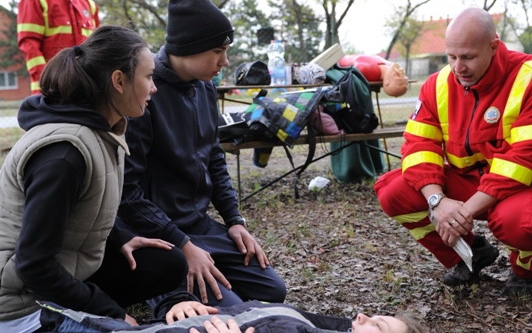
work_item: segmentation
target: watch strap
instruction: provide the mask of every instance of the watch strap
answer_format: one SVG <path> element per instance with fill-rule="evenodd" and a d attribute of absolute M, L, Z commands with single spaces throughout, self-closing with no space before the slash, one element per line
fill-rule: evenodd
<path fill-rule="evenodd" d="M 226 226 L 229 227 L 233 226 L 234 225 L 241 225 L 245 227 L 247 227 L 247 224 L 245 219 L 241 216 L 237 216 L 225 221 Z"/>

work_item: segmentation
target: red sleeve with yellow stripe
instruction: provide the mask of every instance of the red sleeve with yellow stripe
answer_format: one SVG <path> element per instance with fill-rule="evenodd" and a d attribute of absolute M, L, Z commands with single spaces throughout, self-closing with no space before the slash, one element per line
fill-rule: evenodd
<path fill-rule="evenodd" d="M 93 0 L 21 0 L 19 4 L 18 22 L 17 27 L 19 48 L 26 56 L 27 67 L 31 77 L 32 93 L 39 93 L 39 80 L 45 64 L 62 49 L 81 44 L 100 23 L 98 12 L 98 7 Z"/>
<path fill-rule="evenodd" d="M 44 68 L 46 61 L 43 52 L 42 46 L 44 39 L 45 24 L 43 14 L 43 10 L 39 0 L 21 0 L 18 5 L 17 26 L 18 44 L 19 48 L 25 55 L 26 65 L 31 78 L 31 87 L 32 93 L 37 93 L 40 91 L 38 83 L 41 74 Z"/>
<path fill-rule="evenodd" d="M 436 103 L 434 94 L 435 76 L 430 76 L 422 88 L 415 109 L 407 124 L 404 135 L 405 141 L 401 149 L 402 159 L 402 169 L 404 178 L 410 186 L 417 190 L 429 184 L 435 184 L 444 185 L 444 174 L 443 169 L 444 157 L 442 135 L 442 131 L 439 122 Z"/>

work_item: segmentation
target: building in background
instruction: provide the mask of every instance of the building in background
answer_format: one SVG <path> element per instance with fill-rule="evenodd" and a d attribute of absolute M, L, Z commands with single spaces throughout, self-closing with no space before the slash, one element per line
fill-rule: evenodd
<path fill-rule="evenodd" d="M 17 45 L 16 26 L 16 14 L 0 5 L 0 101 L 5 100 L 5 101 L 20 100 L 30 95 L 30 79 L 25 66 L 24 56 L 19 50 Z"/>

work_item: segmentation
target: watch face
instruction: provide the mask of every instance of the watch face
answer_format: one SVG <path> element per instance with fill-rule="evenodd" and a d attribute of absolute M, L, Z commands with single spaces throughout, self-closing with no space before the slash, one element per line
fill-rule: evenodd
<path fill-rule="evenodd" d="M 444 196 L 440 194 L 432 194 L 428 199 L 428 204 L 430 208 L 433 208 L 438 205 L 441 200 Z"/>

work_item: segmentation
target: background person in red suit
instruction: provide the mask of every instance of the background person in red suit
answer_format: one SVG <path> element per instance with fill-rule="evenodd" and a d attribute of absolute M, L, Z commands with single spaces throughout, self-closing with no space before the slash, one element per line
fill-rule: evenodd
<path fill-rule="evenodd" d="M 62 49 L 81 44 L 100 24 L 98 13 L 98 7 L 93 0 L 21 0 L 18 5 L 17 26 L 18 44 L 19 48 L 25 55 L 27 68 L 31 77 L 31 94 L 40 93 L 39 80 L 45 64 Z"/>

